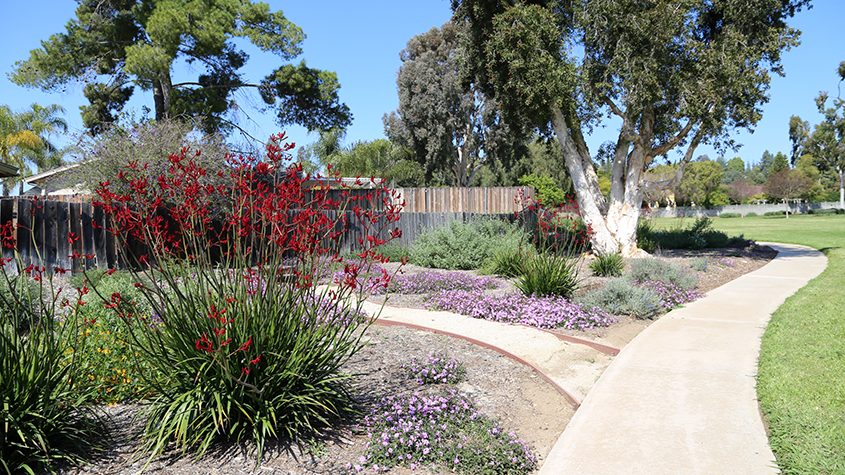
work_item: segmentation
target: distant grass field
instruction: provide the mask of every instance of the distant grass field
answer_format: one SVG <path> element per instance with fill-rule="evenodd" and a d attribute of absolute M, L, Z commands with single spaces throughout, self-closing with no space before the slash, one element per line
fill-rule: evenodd
<path fill-rule="evenodd" d="M 770 442 L 782 472 L 786 474 L 845 474 L 845 215 L 801 215 L 789 217 L 765 217 L 713 219 L 713 227 L 731 234 L 742 234 L 753 240 L 802 244 L 822 250 L 829 258 L 829 265 L 823 273 L 789 299 L 776 311 L 763 337 L 758 378 L 758 396 L 770 433 Z M 680 219 L 654 219 L 655 227 L 673 227 L 682 223 Z M 687 225 L 693 220 L 688 219 L 682 224 Z"/>

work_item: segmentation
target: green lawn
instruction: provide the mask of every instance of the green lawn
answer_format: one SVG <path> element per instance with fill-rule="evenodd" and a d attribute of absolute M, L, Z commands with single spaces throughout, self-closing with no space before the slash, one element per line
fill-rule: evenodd
<path fill-rule="evenodd" d="M 758 394 L 770 433 L 770 441 L 782 472 L 788 474 L 845 474 L 845 215 L 806 216 L 789 217 L 717 218 L 713 220 L 714 227 L 730 234 L 742 234 L 754 240 L 803 244 L 825 251 L 830 263 L 824 272 L 788 300 L 776 311 L 763 337 L 758 380 Z M 679 220 L 659 219 L 654 222 L 659 227 L 677 225 Z"/>

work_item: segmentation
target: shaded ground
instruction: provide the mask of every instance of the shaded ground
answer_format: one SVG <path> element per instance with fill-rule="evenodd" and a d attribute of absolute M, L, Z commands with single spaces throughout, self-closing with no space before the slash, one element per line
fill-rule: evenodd
<path fill-rule="evenodd" d="M 463 362 L 466 368 L 466 379 L 456 387 L 472 396 L 481 412 L 499 420 L 504 428 L 514 431 L 531 446 L 539 457 L 545 456 L 573 414 L 573 410 L 562 396 L 530 369 L 496 353 L 459 340 L 425 332 L 395 327 L 373 327 L 368 330 L 368 346 L 346 365 L 347 371 L 360 375 L 355 393 L 366 413 L 381 396 L 403 392 L 412 392 L 420 387 L 402 370 L 401 365 L 414 357 L 425 358 L 430 352 L 441 351 Z M 347 425 L 334 437 L 315 442 L 306 447 L 271 453 L 255 472 L 265 474 L 331 474 L 348 472 L 347 466 L 365 452 L 366 430 L 353 422 Z M 135 474 L 143 467 L 145 460 L 133 460 L 133 453 L 138 446 L 141 423 L 132 419 L 139 407 L 125 405 L 106 408 L 118 432 L 114 449 L 110 456 L 86 468 L 69 472 L 76 474 Z M 254 459 L 242 453 L 209 454 L 198 462 L 188 458 L 161 459 L 153 461 L 143 473 L 160 474 L 193 474 L 202 473 L 226 475 L 253 472 Z M 391 473 L 404 474 L 413 472 L 405 469 L 393 469 Z M 435 473 L 418 469 L 413 474 Z"/>

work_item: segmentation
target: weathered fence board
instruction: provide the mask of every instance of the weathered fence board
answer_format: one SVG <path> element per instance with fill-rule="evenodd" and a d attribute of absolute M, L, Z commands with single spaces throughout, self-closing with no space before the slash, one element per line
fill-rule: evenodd
<path fill-rule="evenodd" d="M 534 191 L 532 187 L 520 186 L 518 187 L 439 187 L 397 188 L 398 195 L 397 202 L 405 201 L 403 213 L 433 212 L 438 213 L 466 213 L 499 214 L 512 213 L 523 209 L 520 200 L 520 196 L 529 197 L 533 196 Z"/>
<path fill-rule="evenodd" d="M 11 221 L 17 228 L 18 249 L 24 265 L 32 264 L 45 266 L 49 271 L 62 267 L 77 272 L 92 268 L 121 268 L 126 267 L 114 235 L 108 231 L 114 224 L 103 211 L 89 203 L 72 202 L 9 197 L 0 199 L 0 225 Z M 381 228 L 385 240 L 392 228 L 399 228 L 403 234 L 397 241 L 403 245 L 410 245 L 422 233 L 455 221 L 466 221 L 480 217 L 498 218 L 512 221 L 516 214 L 510 211 L 501 213 L 463 212 L 401 212 L 397 222 L 386 225 L 382 222 L 372 224 L 370 231 Z M 343 253 L 358 248 L 367 235 L 353 211 L 345 209 L 347 228 L 335 243 Z M 68 238 L 69 231 L 79 238 L 71 243 Z M 11 257 L 11 252 L 4 249 L 3 256 Z M 77 260 L 70 257 L 75 253 L 83 258 Z M 339 211 L 327 211 L 331 218 Z M 473 201 L 464 204 L 475 206 L 479 204 Z"/>

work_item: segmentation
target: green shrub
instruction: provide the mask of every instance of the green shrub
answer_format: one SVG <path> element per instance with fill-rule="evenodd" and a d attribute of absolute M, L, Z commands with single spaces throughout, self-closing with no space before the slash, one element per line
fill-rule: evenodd
<path fill-rule="evenodd" d="M 670 262 L 655 258 L 644 258 L 631 260 L 631 268 L 626 278 L 632 282 L 638 284 L 649 281 L 658 281 L 673 284 L 683 289 L 693 289 L 697 284 L 697 278 L 689 273 L 685 269 Z"/>
<path fill-rule="evenodd" d="M 663 309 L 658 294 L 649 289 L 642 288 L 627 280 L 619 278 L 611 280 L 601 289 L 589 292 L 579 299 L 580 303 L 585 306 L 598 308 L 615 315 L 627 315 L 642 319 L 650 318 L 661 313 Z"/>
<path fill-rule="evenodd" d="M 548 207 L 558 206 L 564 203 L 566 198 L 564 190 L 560 186 L 549 174 L 540 174 L 532 173 L 521 177 L 517 180 L 520 185 L 533 187 L 535 191 L 535 197 L 537 201 Z"/>
<path fill-rule="evenodd" d="M 756 217 L 759 215 L 755 212 L 749 212 L 744 215 L 744 217 Z"/>
<path fill-rule="evenodd" d="M 406 246 L 400 244 L 396 242 L 389 242 L 378 247 L 376 250 L 390 260 L 390 262 L 400 262 L 404 259 L 410 257 L 410 249 Z"/>
<path fill-rule="evenodd" d="M 66 315 L 73 315 L 78 306 L 69 304 L 65 307 L 52 300 L 38 306 L 31 304 L 43 298 L 51 300 L 51 283 L 32 284 L 27 276 L 19 274 L 12 276 L 6 273 L 4 267 L 0 280 L 4 281 L 0 307 L 0 417 L 0 473 L 32 473 L 55 470 L 58 465 L 70 463 L 75 464 L 103 450 L 103 425 L 100 416 L 92 408 L 93 393 L 81 383 L 84 379 L 80 367 L 79 351 L 82 347 L 73 325 L 57 325 L 60 317 L 56 312 L 60 309 Z M 18 261 L 19 269 L 24 266 Z"/>
<path fill-rule="evenodd" d="M 675 228 L 666 230 L 653 228 L 650 224 L 639 224 L 638 229 L 638 243 L 653 243 L 653 248 L 672 249 L 693 249 L 735 247 L 744 247 L 749 242 L 742 237 L 730 237 L 724 232 L 712 229 L 712 218 L 702 217 L 695 220 L 691 226 L 687 227 L 679 226 Z M 640 244 L 640 247 L 649 252 L 651 251 Z"/>
<path fill-rule="evenodd" d="M 533 247 L 507 247 L 502 249 L 495 251 L 492 257 L 487 261 L 482 269 L 482 273 L 507 277 L 517 277 L 523 275 L 525 264 L 537 254 Z"/>
<path fill-rule="evenodd" d="M 552 254 L 541 253 L 526 262 L 523 270 L 523 274 L 514 285 L 525 295 L 546 296 L 558 296 L 569 298 L 574 294 L 578 287 L 578 262 L 575 258 L 559 256 Z"/>
<path fill-rule="evenodd" d="M 410 258 L 414 264 L 432 268 L 468 270 L 479 268 L 497 252 L 506 249 L 517 249 L 521 243 L 527 242 L 526 235 L 519 226 L 497 219 L 482 218 L 466 222 L 454 221 L 444 226 L 426 232 L 419 236 L 411 247 Z"/>
<path fill-rule="evenodd" d="M 780 210 L 778 211 L 771 211 L 763 213 L 763 216 L 783 216 L 787 215 L 785 210 Z"/>
<path fill-rule="evenodd" d="M 649 220 L 642 219 L 638 222 L 636 231 L 637 241 L 637 246 L 646 252 L 653 253 L 657 248 L 657 244 L 653 238 L 654 230 Z"/>
<path fill-rule="evenodd" d="M 807 214 L 824 215 L 829 215 L 838 214 L 838 210 L 833 208 L 828 208 L 830 209 L 810 209 Z"/>
<path fill-rule="evenodd" d="M 624 259 L 620 253 L 615 253 L 611 254 L 598 254 L 593 262 L 590 263 L 590 268 L 594 275 L 604 277 L 616 277 L 621 276 L 624 269 Z"/>
<path fill-rule="evenodd" d="M 721 218 L 738 218 L 742 216 L 740 213 L 726 212 L 728 213 L 723 213 L 719 214 L 720 219 Z"/>
<path fill-rule="evenodd" d="M 79 308 L 74 320 L 66 319 L 64 324 L 73 324 L 78 332 L 78 338 L 84 343 L 79 353 L 81 368 L 88 384 L 96 392 L 97 401 L 108 403 L 142 399 L 151 394 L 151 389 L 147 384 L 152 378 L 153 369 L 141 356 L 132 340 L 132 334 L 126 325 L 155 325 L 147 302 L 135 287 L 131 275 L 125 272 L 117 272 L 109 276 L 101 271 L 88 271 L 88 282 L 96 282 L 96 290 L 103 298 L 91 293 L 83 297 L 85 305 Z M 121 297 L 121 310 L 132 315 L 126 319 L 119 317 L 113 309 L 106 307 L 112 303 L 108 299 L 117 292 Z M 83 275 L 72 279 L 75 283 L 84 283 L 78 288 L 85 287 Z M 145 332 L 135 331 L 136 338 L 144 338 Z"/>

